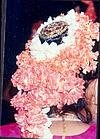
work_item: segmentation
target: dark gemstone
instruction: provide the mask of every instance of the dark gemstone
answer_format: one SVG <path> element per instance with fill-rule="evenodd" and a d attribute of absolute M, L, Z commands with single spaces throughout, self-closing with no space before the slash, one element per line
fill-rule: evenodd
<path fill-rule="evenodd" d="M 49 44 L 53 42 L 57 43 L 57 45 L 61 44 L 62 42 L 63 44 L 62 39 L 65 35 L 66 37 L 68 32 L 68 27 L 67 23 L 63 21 L 58 21 L 60 22 L 54 22 L 50 24 L 43 28 L 40 32 L 39 38 L 40 38 L 41 43 L 44 43 L 45 41 Z"/>

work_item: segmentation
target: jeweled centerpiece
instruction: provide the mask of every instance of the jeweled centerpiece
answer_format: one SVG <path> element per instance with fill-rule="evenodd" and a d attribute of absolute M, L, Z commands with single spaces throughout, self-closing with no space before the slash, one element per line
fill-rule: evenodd
<path fill-rule="evenodd" d="M 50 44 L 52 42 L 57 42 L 55 43 L 60 44 L 62 40 L 62 37 L 67 36 L 68 30 L 68 24 L 66 22 L 62 21 L 57 21 L 59 22 L 54 22 L 48 25 L 41 30 L 40 33 L 39 37 L 42 43 L 46 41 L 47 42 Z"/>

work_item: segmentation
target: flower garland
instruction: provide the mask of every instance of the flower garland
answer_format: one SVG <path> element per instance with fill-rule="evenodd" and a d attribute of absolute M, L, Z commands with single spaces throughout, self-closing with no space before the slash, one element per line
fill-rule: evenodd
<path fill-rule="evenodd" d="M 57 106 L 60 110 L 65 103 L 69 104 L 77 103 L 78 99 L 83 97 L 85 92 L 83 91 L 84 87 L 84 80 L 75 75 L 78 75 L 81 68 L 82 68 L 84 73 L 89 72 L 96 69 L 97 63 L 98 52 L 92 53 L 92 47 L 96 44 L 92 39 L 99 40 L 99 23 L 93 23 L 84 13 L 78 14 L 72 10 L 66 15 L 61 15 L 53 19 L 49 18 L 48 21 L 41 25 L 37 32 L 33 35 L 32 39 L 27 42 L 25 46 L 25 50 L 17 57 L 17 61 L 16 63 L 18 67 L 17 71 L 12 75 L 12 79 L 13 86 L 19 90 L 17 94 L 11 100 L 11 104 L 15 107 L 18 112 L 15 116 L 15 118 L 21 130 L 23 137 L 28 138 L 40 138 L 44 137 L 48 139 L 52 138 L 52 134 L 50 132 L 49 127 L 51 123 L 45 112 L 43 110 L 52 106 Z M 41 45 L 39 38 L 39 33 L 42 28 L 51 23 L 55 21 L 59 21 L 59 20 L 67 22 L 69 24 L 68 35 L 67 37 L 63 37 L 63 43 L 59 45 L 53 42 L 49 46 L 49 44 L 45 42 Z"/>

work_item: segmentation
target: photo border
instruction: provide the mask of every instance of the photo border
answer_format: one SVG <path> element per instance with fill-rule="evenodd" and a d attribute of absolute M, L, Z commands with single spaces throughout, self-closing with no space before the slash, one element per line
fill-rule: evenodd
<path fill-rule="evenodd" d="M 3 88 L 3 84 L 4 70 L 4 60 L 5 46 L 5 40 L 6 26 L 6 12 L 7 0 L 2 0 L 1 9 L 2 9 L 1 16 L 1 56 L 0 61 L 1 59 L 0 63 L 1 61 L 1 72 L 0 70 L 1 74 L 0 72 L 1 77 L 0 88 L 1 93 L 0 94 L 0 111 L 2 111 L 2 102 Z M 99 46 L 99 59 L 98 74 L 98 106 L 97 121 L 97 139 L 99 139 L 100 135 L 100 93 L 99 95 L 100 89 L 100 40 L 98 44 Z M 99 24 L 100 22 L 100 15 L 99 17 Z M 62 1 L 60 0 L 53 0 L 56 1 Z M 99 16 L 100 14 L 100 8 L 99 10 Z M 0 116 L 0 122 L 1 120 L 1 114 Z M 66 0 L 61 0 L 64 1 L 68 1 Z M 99 2 L 98 0 L 95 2 Z M 100 6 L 100 3 L 99 4 Z"/>

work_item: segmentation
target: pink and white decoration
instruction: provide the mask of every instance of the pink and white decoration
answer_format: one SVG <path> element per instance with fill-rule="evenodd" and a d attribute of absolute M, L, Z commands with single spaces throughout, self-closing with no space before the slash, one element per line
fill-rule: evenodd
<path fill-rule="evenodd" d="M 99 23 L 94 23 L 83 13 L 77 14 L 72 10 L 66 15 L 60 15 L 55 18 L 49 18 L 48 21 L 41 25 L 37 31 L 32 37 L 32 39 L 28 41 L 25 45 L 25 49 L 22 53 L 17 56 L 17 61 L 16 63 L 18 67 L 16 71 L 12 76 L 12 82 L 14 87 L 17 87 L 18 91 L 17 95 L 14 96 L 11 101 L 11 105 L 15 107 L 18 112 L 15 116 L 15 118 L 21 130 L 22 137 L 27 138 L 35 138 L 52 139 L 52 135 L 49 129 L 50 125 L 52 124 L 50 120 L 46 114 L 49 110 L 50 106 L 56 105 L 60 110 L 65 103 L 69 104 L 77 103 L 78 99 L 83 97 L 85 92 L 83 91 L 84 87 L 84 80 L 78 76 L 80 68 L 83 68 L 84 73 L 91 71 L 96 69 L 97 63 L 98 52 L 93 53 L 92 48 L 95 43 L 92 39 L 99 41 Z M 56 21 L 63 21 L 67 22 L 69 26 L 68 31 L 68 36 L 64 37 L 63 40 L 64 43 L 58 45 L 52 42 L 50 45 L 45 42 L 41 45 L 39 38 L 39 33 L 42 28 L 51 23 Z"/>

